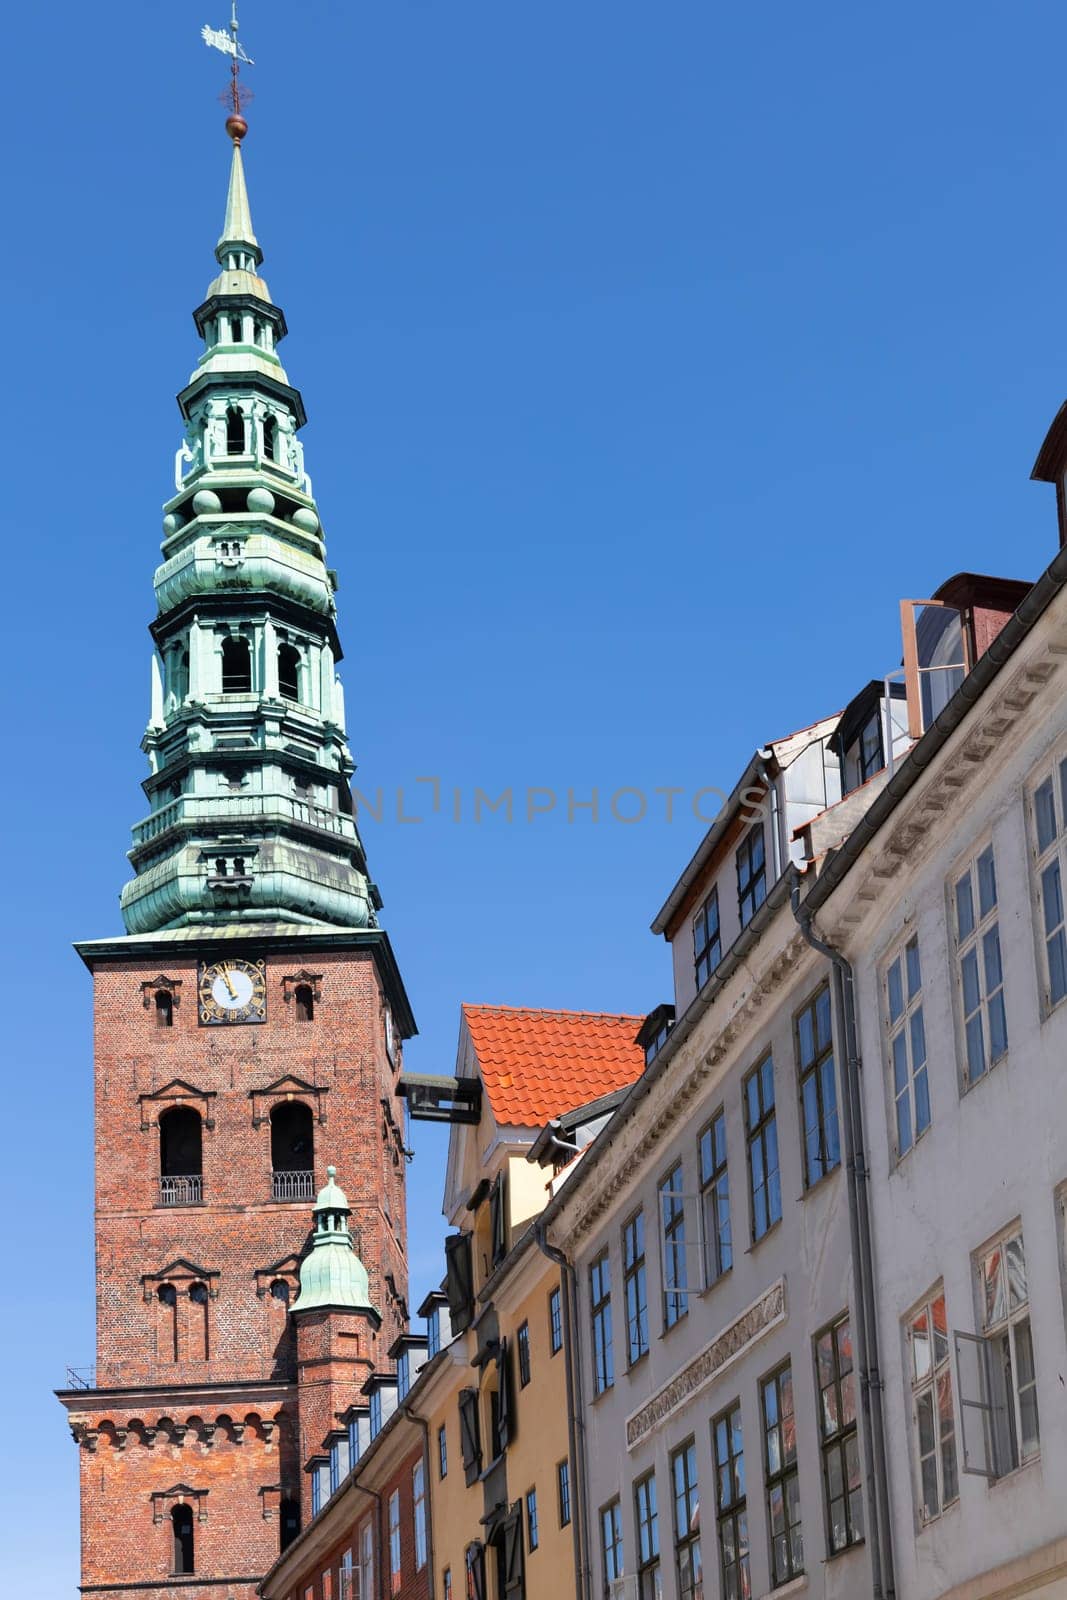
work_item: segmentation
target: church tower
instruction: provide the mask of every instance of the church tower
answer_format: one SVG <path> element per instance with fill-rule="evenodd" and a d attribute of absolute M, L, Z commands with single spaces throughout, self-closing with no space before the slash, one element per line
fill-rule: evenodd
<path fill-rule="evenodd" d="M 287 325 L 263 278 L 243 169 L 244 119 L 236 110 L 226 124 L 233 149 L 217 273 L 194 317 L 204 350 L 178 400 L 185 426 L 156 574 L 146 815 L 133 829 L 132 876 L 121 897 L 126 936 L 77 945 L 94 981 L 97 1365 L 91 1384 L 62 1392 L 81 1461 L 82 1591 L 252 1599 L 256 1582 L 311 1510 L 310 1471 L 407 1321 L 403 1129 L 394 1110 L 402 1041 L 415 1030 L 353 814 L 335 599 L 336 586 L 299 436 L 305 409 L 278 356 Z"/>

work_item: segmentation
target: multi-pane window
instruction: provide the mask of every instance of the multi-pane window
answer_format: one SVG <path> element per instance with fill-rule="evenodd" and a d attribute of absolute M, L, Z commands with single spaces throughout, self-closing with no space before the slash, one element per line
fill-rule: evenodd
<path fill-rule="evenodd" d="M 699 909 L 693 923 L 694 967 L 698 991 L 721 961 L 721 945 L 720 922 L 717 889 L 713 889 Z"/>
<path fill-rule="evenodd" d="M 788 1363 L 762 1382 L 761 1389 L 764 1437 L 764 1462 L 771 1555 L 772 1584 L 777 1587 L 804 1572 L 804 1560 L 796 1446 L 796 1435 L 791 1368 Z"/>
<path fill-rule="evenodd" d="M 920 1519 L 925 1523 L 939 1516 L 945 1508 L 959 1498 L 955 1418 L 944 1290 L 938 1289 L 908 1320 L 914 1448 L 916 1452 L 917 1478 L 920 1494 Z"/>
<path fill-rule="evenodd" d="M 644 1220 L 643 1211 L 638 1211 L 623 1228 L 623 1278 L 627 1328 L 627 1359 L 630 1366 L 646 1354 L 649 1346 Z"/>
<path fill-rule="evenodd" d="M 356 1600 L 353 1593 L 354 1581 L 354 1561 L 353 1552 L 350 1547 L 343 1553 L 339 1566 L 339 1600 Z"/>
<path fill-rule="evenodd" d="M 928 1127 L 931 1119 L 927 1067 L 920 956 L 917 937 L 911 937 L 889 964 L 885 976 L 886 1021 L 895 1111 L 896 1155 L 903 1156 Z"/>
<path fill-rule="evenodd" d="M 710 1285 L 732 1266 L 732 1249 L 727 1160 L 725 1112 L 720 1110 L 701 1134 L 699 1144 L 699 1158 L 705 1287 Z"/>
<path fill-rule="evenodd" d="M 997 1476 L 1016 1468 L 1036 1456 L 1039 1450 L 1039 1421 L 1027 1278 L 1022 1232 L 1016 1228 L 983 1250 L 978 1263 L 978 1272 L 987 1388 L 994 1441 L 994 1465 Z M 967 1398 L 961 1391 L 961 1405 L 967 1405 Z"/>
<path fill-rule="evenodd" d="M 654 1473 L 649 1473 L 634 1485 L 635 1515 L 637 1539 L 638 1600 L 660 1600 L 662 1595 L 656 1481 Z"/>
<path fill-rule="evenodd" d="M 441 1424 L 438 1429 L 437 1436 L 439 1475 L 441 1479 L 447 1476 L 448 1465 L 447 1433 L 445 1424 Z"/>
<path fill-rule="evenodd" d="M 520 1387 L 525 1387 L 531 1382 L 531 1363 L 529 1325 L 525 1320 L 518 1329 L 516 1335 L 518 1355 L 518 1364 Z"/>
<path fill-rule="evenodd" d="M 692 1439 L 672 1454 L 670 1461 L 674 1514 L 675 1559 L 679 1600 L 698 1600 L 702 1593 L 702 1569 L 699 1530 L 699 1497 L 697 1478 L 695 1443 Z"/>
<path fill-rule="evenodd" d="M 869 717 L 861 729 L 857 742 L 856 749 L 859 772 L 859 780 L 861 784 L 884 768 L 882 717 L 880 705 Z"/>
<path fill-rule="evenodd" d="M 617 1498 L 600 1511 L 600 1523 L 603 1585 L 605 1600 L 609 1600 L 624 1576 L 624 1553 L 620 1502 Z"/>
<path fill-rule="evenodd" d="M 687 1269 L 682 1165 L 679 1161 L 659 1184 L 663 1256 L 663 1317 L 665 1330 L 672 1327 L 687 1313 Z"/>
<path fill-rule="evenodd" d="M 570 1523 L 572 1511 L 571 1504 L 570 1470 L 569 1459 L 565 1458 L 557 1464 L 557 1492 L 560 1528 L 565 1527 Z"/>
<path fill-rule="evenodd" d="M 846 1315 L 820 1334 L 815 1343 L 816 1371 L 820 1405 L 819 1413 L 829 1552 L 836 1554 L 863 1539 L 863 1509 L 858 1439 L 854 1367 L 850 1322 Z"/>
<path fill-rule="evenodd" d="M 442 1586 L 443 1600 L 453 1600 L 453 1588 L 451 1567 L 446 1567 L 443 1573 Z"/>
<path fill-rule="evenodd" d="M 763 824 L 759 822 L 750 830 L 736 853 L 736 860 L 739 910 L 741 926 L 745 927 L 766 897 L 766 866 Z"/>
<path fill-rule="evenodd" d="M 744 1095 L 749 1166 L 752 1236 L 756 1242 L 781 1218 L 781 1194 L 774 1090 L 774 1073 L 772 1057 L 769 1053 L 745 1080 Z"/>
<path fill-rule="evenodd" d="M 364 1599 L 375 1594 L 375 1556 L 374 1525 L 369 1519 L 361 1525 L 359 1536 L 359 1583 L 360 1595 Z"/>
<path fill-rule="evenodd" d="M 528 1551 L 532 1554 L 539 1546 L 539 1537 L 536 1488 L 530 1488 L 525 1495 Z"/>
<path fill-rule="evenodd" d="M 998 917 L 998 899 L 994 851 L 990 844 L 970 864 L 954 884 L 955 930 L 959 988 L 964 1037 L 967 1084 L 973 1084 L 1006 1052 L 1008 1044 Z"/>
<path fill-rule="evenodd" d="M 721 1564 L 723 1600 L 750 1600 L 751 1595 L 746 1490 L 740 1403 L 736 1403 L 712 1423 L 716 1470 L 716 1511 Z"/>
<path fill-rule="evenodd" d="M 1044 957 L 1043 975 L 1046 1007 L 1051 1009 L 1067 996 L 1067 920 L 1064 907 L 1064 880 L 1067 873 L 1067 759 L 1060 760 L 1035 791 L 1033 797 L 1033 818 L 1035 873 L 1041 920 L 1041 934 Z"/>
<path fill-rule="evenodd" d="M 551 1290 L 548 1299 L 550 1343 L 550 1352 L 553 1356 L 561 1350 L 563 1341 L 562 1328 L 561 1290 L 557 1287 Z"/>
<path fill-rule="evenodd" d="M 400 1499 L 399 1490 L 394 1490 L 388 1499 L 388 1517 L 390 1584 L 391 1593 L 395 1595 L 401 1591 L 401 1544 L 400 1521 Z"/>
<path fill-rule="evenodd" d="M 795 1035 L 802 1115 L 805 1185 L 809 1188 L 840 1164 L 840 1149 L 836 1082 L 829 985 L 824 985 L 796 1016 Z"/>
<path fill-rule="evenodd" d="M 412 1477 L 414 1546 L 416 1570 L 420 1570 L 426 1564 L 427 1550 L 426 1502 L 424 1464 L 420 1460 L 413 1468 Z"/>
<path fill-rule="evenodd" d="M 614 1380 L 610 1267 L 608 1253 L 606 1249 L 593 1263 L 590 1269 L 590 1308 L 591 1312 L 594 1392 L 597 1396 L 613 1386 Z"/>

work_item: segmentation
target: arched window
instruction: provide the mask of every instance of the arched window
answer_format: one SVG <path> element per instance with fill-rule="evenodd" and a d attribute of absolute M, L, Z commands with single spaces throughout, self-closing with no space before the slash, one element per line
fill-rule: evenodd
<path fill-rule="evenodd" d="M 157 1027 L 171 1027 L 173 1023 L 173 997 L 168 990 L 158 990 L 155 994 L 155 1013 Z"/>
<path fill-rule="evenodd" d="M 280 1505 L 280 1549 L 283 1553 L 295 1539 L 300 1531 L 300 1509 L 299 1502 L 293 1499 L 283 1499 Z"/>
<path fill-rule="evenodd" d="M 286 1101 L 278 1104 L 271 1110 L 271 1152 L 273 1175 L 272 1193 L 275 1199 L 301 1199 L 310 1197 L 312 1192 L 313 1152 L 313 1116 L 309 1107 L 299 1102 Z"/>
<path fill-rule="evenodd" d="M 266 460 L 276 461 L 277 424 L 273 416 L 267 416 L 263 423 L 263 453 Z"/>
<path fill-rule="evenodd" d="M 228 865 L 226 857 L 220 857 L 215 860 L 216 877 L 225 877 L 228 873 Z"/>
<path fill-rule="evenodd" d="M 240 455 L 244 453 L 245 447 L 245 425 L 243 415 L 238 407 L 230 407 L 226 414 L 227 455 Z"/>
<path fill-rule="evenodd" d="M 309 1022 L 313 1020 L 314 1014 L 314 995 L 311 986 L 306 984 L 301 984 L 296 986 L 294 993 L 295 1011 L 295 1017 L 298 1022 Z"/>
<path fill-rule="evenodd" d="M 278 650 L 278 673 L 280 694 L 285 698 L 299 700 L 299 675 L 300 653 L 294 646 L 288 643 L 282 643 Z"/>
<path fill-rule="evenodd" d="M 202 1128 L 200 1113 L 190 1106 L 178 1106 L 165 1111 L 160 1118 L 160 1198 L 163 1205 L 179 1205 L 198 1204 L 202 1197 Z"/>
<path fill-rule="evenodd" d="M 287 1306 L 290 1300 L 290 1286 L 285 1280 L 277 1279 L 270 1284 L 270 1295 L 273 1300 Z"/>
<path fill-rule="evenodd" d="M 180 1504 L 173 1507 L 171 1514 L 173 1538 L 172 1575 L 191 1575 L 195 1572 L 194 1555 L 194 1526 L 192 1509 L 188 1505 Z"/>
<path fill-rule="evenodd" d="M 251 654 L 248 640 L 240 636 L 230 635 L 224 639 L 222 647 L 222 693 L 249 693 L 252 686 L 251 661 Z"/>

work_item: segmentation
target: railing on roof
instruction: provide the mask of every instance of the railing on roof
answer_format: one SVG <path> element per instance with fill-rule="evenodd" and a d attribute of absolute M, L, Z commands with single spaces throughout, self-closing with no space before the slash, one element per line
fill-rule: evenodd
<path fill-rule="evenodd" d="M 96 1388 L 96 1365 L 84 1368 L 66 1367 L 67 1382 L 70 1389 L 89 1390 Z"/>
<path fill-rule="evenodd" d="M 352 828 L 346 815 L 289 795 L 275 793 L 251 794 L 209 796 L 183 795 L 169 802 L 136 825 L 133 831 L 135 844 L 145 844 L 183 820 L 194 821 L 201 817 L 233 819 L 277 817 L 314 827 L 322 831 L 342 835 Z"/>

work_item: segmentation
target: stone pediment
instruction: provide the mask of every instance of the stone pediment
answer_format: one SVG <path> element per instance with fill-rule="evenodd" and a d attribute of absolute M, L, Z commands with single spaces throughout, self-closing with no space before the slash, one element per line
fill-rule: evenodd
<path fill-rule="evenodd" d="M 174 1259 L 165 1267 L 155 1272 L 143 1274 L 141 1280 L 146 1302 L 152 1298 L 152 1286 L 168 1281 L 184 1283 L 203 1282 L 207 1284 L 210 1297 L 217 1298 L 220 1273 L 218 1269 L 207 1269 L 185 1258 L 180 1257 Z"/>
<path fill-rule="evenodd" d="M 200 1110 L 206 1128 L 213 1129 L 212 1104 L 217 1091 L 201 1089 L 187 1080 L 176 1077 L 157 1089 L 143 1093 L 138 1097 L 140 1109 L 142 1131 L 148 1131 L 154 1121 L 172 1106 L 187 1103 L 194 1104 Z M 150 1112 L 150 1107 L 154 1109 L 154 1119 Z"/>
<path fill-rule="evenodd" d="M 294 1074 L 287 1074 L 266 1085 L 249 1090 L 248 1095 L 252 1102 L 253 1116 L 253 1127 L 258 1128 L 268 1120 L 273 1103 L 289 1099 L 314 1100 L 317 1121 L 322 1125 L 326 1123 L 325 1098 L 329 1091 L 327 1086 L 314 1084 Z"/>

